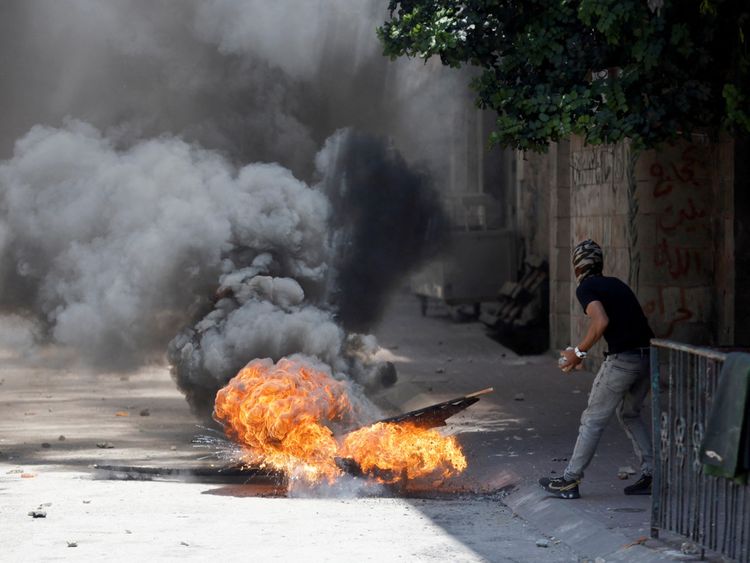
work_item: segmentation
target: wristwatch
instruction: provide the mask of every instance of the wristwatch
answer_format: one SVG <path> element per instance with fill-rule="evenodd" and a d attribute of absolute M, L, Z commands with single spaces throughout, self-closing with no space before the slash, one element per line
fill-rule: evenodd
<path fill-rule="evenodd" d="M 586 351 L 582 351 L 576 346 L 574 350 L 575 355 L 580 359 L 582 359 L 586 358 L 588 354 L 587 353 Z"/>

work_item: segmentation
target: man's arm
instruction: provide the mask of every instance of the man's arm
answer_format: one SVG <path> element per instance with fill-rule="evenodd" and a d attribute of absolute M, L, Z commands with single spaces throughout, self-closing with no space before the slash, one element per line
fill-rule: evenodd
<path fill-rule="evenodd" d="M 586 308 L 585 313 L 590 319 L 590 321 L 587 332 L 584 338 L 578 346 L 578 349 L 583 352 L 587 352 L 594 344 L 600 340 L 609 323 L 609 319 L 603 306 L 600 301 L 595 300 L 589 303 Z M 574 351 L 570 350 L 565 350 L 560 353 L 565 358 L 565 362 L 561 366 L 561 370 L 568 372 L 583 361 L 582 359 L 577 357 Z"/>

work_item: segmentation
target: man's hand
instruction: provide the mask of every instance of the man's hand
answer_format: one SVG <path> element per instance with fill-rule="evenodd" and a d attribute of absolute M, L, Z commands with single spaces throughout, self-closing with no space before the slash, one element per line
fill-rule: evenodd
<path fill-rule="evenodd" d="M 561 359 L 561 363 L 559 363 L 560 369 L 564 372 L 568 372 L 575 368 L 576 369 L 582 369 L 582 364 L 583 360 L 576 355 L 574 350 L 561 350 L 560 353 Z"/>
<path fill-rule="evenodd" d="M 586 308 L 585 313 L 591 320 L 584 339 L 578 344 L 579 350 L 589 351 L 593 346 L 603 335 L 609 323 L 609 319 L 601 302 L 597 300 L 590 302 Z M 574 369 L 583 370 L 582 359 L 577 357 L 573 349 L 568 350 L 564 350 L 560 351 L 561 359 L 558 365 L 563 372 L 568 372 Z"/>

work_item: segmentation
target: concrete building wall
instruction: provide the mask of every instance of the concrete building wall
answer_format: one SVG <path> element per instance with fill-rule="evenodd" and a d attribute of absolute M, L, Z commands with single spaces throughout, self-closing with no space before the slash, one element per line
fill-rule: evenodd
<path fill-rule="evenodd" d="M 605 255 L 605 274 L 615 276 L 629 283 L 636 293 L 657 337 L 702 344 L 730 344 L 733 340 L 733 283 L 734 277 L 733 244 L 733 155 L 731 142 L 711 143 L 698 139 L 691 143 L 681 142 L 661 149 L 636 153 L 625 143 L 612 146 L 586 147 L 579 138 L 571 140 L 571 244 L 590 237 L 602 245 Z M 571 337 L 576 342 L 584 333 L 588 322 L 574 298 L 571 304 Z M 601 359 L 604 343 L 594 350 L 595 359 Z M 565 221 L 565 217 L 555 217 L 552 221 Z"/>
<path fill-rule="evenodd" d="M 572 270 L 570 264 L 572 234 L 571 236 L 570 144 L 567 140 L 550 146 L 550 165 L 554 171 L 550 187 L 551 196 L 550 203 L 550 238 L 549 243 L 550 265 L 550 342 L 553 349 L 565 348 L 571 341 L 571 303 L 573 288 Z"/>
<path fill-rule="evenodd" d="M 602 245 L 605 255 L 605 274 L 621 278 L 634 289 L 657 337 L 710 345 L 734 344 L 735 223 L 735 161 L 732 141 L 713 143 L 697 137 L 691 142 L 680 142 L 656 151 L 634 152 L 627 143 L 610 146 L 586 147 L 580 138 L 552 145 L 546 155 L 523 155 L 523 176 L 518 185 L 518 226 L 524 249 L 550 261 L 550 331 L 553 350 L 581 340 L 588 323 L 575 297 L 575 288 L 570 261 L 570 248 L 579 241 L 591 237 Z M 606 346 L 602 343 L 595 348 L 590 367 L 596 367 Z"/>
<path fill-rule="evenodd" d="M 735 276 L 734 278 L 735 288 L 740 288 L 739 292 L 734 291 L 734 341 L 737 346 L 750 347 L 750 291 L 744 292 L 744 288 L 750 287 L 750 136 L 735 140 L 734 167 L 734 180 L 735 184 L 733 204 L 734 208 L 733 235 Z"/>
<path fill-rule="evenodd" d="M 571 239 L 570 142 L 552 143 L 546 154 L 516 152 L 516 176 L 517 182 L 515 208 L 516 226 L 519 234 L 521 254 L 525 258 L 534 257 L 543 259 L 548 263 L 550 283 L 550 318 L 550 342 L 553 349 L 566 346 L 570 343 L 571 295 L 572 291 L 570 261 Z"/>
<path fill-rule="evenodd" d="M 586 147 L 580 138 L 573 138 L 571 142 L 570 159 L 571 185 L 571 247 L 579 241 L 590 238 L 598 242 L 604 250 L 605 262 L 605 274 L 615 276 L 627 281 L 629 277 L 631 260 L 629 231 L 628 180 L 627 168 L 629 155 L 626 145 Z M 571 339 L 574 344 L 581 340 L 587 326 L 587 320 L 573 292 L 571 299 Z M 592 359 L 601 359 L 606 344 L 601 342 L 591 351 Z M 568 269 L 572 268 L 568 257 Z"/>
<path fill-rule="evenodd" d="M 518 183 L 516 205 L 517 211 L 516 218 L 520 241 L 521 258 L 539 257 L 549 261 L 549 244 L 550 220 L 539 220 L 550 217 L 551 185 L 553 181 L 555 170 L 551 163 L 550 153 L 540 154 L 530 153 L 518 153 L 518 162 L 516 170 Z"/>
<path fill-rule="evenodd" d="M 734 272 L 732 236 L 733 208 L 733 175 L 731 143 L 710 143 L 697 141 L 692 143 L 679 143 L 658 151 L 648 151 L 641 155 L 636 166 L 638 247 L 638 295 L 657 337 L 695 343 L 716 344 L 731 344 L 733 340 L 733 286 Z"/>

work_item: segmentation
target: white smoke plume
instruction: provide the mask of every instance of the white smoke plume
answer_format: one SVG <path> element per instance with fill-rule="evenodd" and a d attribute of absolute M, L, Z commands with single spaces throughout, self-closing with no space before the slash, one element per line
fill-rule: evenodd
<path fill-rule="evenodd" d="M 321 359 L 337 374 L 351 373 L 365 383 L 393 380 L 392 372 L 367 360 L 377 345 L 369 338 L 350 334 L 370 329 L 398 280 L 429 253 L 440 214 L 428 178 L 447 178 L 445 154 L 453 141 L 453 119 L 466 111 L 465 77 L 417 61 L 390 63 L 381 56 L 374 30 L 387 14 L 380 0 L 279 1 L 241 0 L 187 0 L 180 2 L 144 0 L 8 0 L 0 4 L 0 51 L 19 55 L 0 57 L 0 105 L 9 108 L 0 131 L 0 313 L 26 319 L 19 348 L 43 339 L 72 347 L 88 364 L 126 370 L 163 357 L 167 343 L 178 383 L 199 410 L 218 387 L 249 359 L 301 353 Z M 404 254 L 384 263 L 394 253 L 388 237 L 397 237 Z M 350 125 L 367 134 L 334 133 Z"/>
<path fill-rule="evenodd" d="M 236 169 L 218 154 L 193 147 L 178 139 L 166 138 L 142 142 L 125 151 L 117 151 L 97 130 L 80 122 L 71 122 L 63 129 L 36 127 L 17 143 L 16 156 L 0 165 L 3 216 L 0 220 L 3 305 L 29 311 L 47 321 L 55 341 L 74 346 L 94 362 L 135 364 L 144 351 L 165 343 L 162 334 L 184 322 L 184 307 L 198 306 L 228 263 L 222 261 L 235 250 L 245 248 L 282 252 L 285 269 L 304 280 L 321 279 L 325 269 L 328 203 L 325 197 L 294 178 L 288 170 L 272 164 L 256 164 Z"/>

